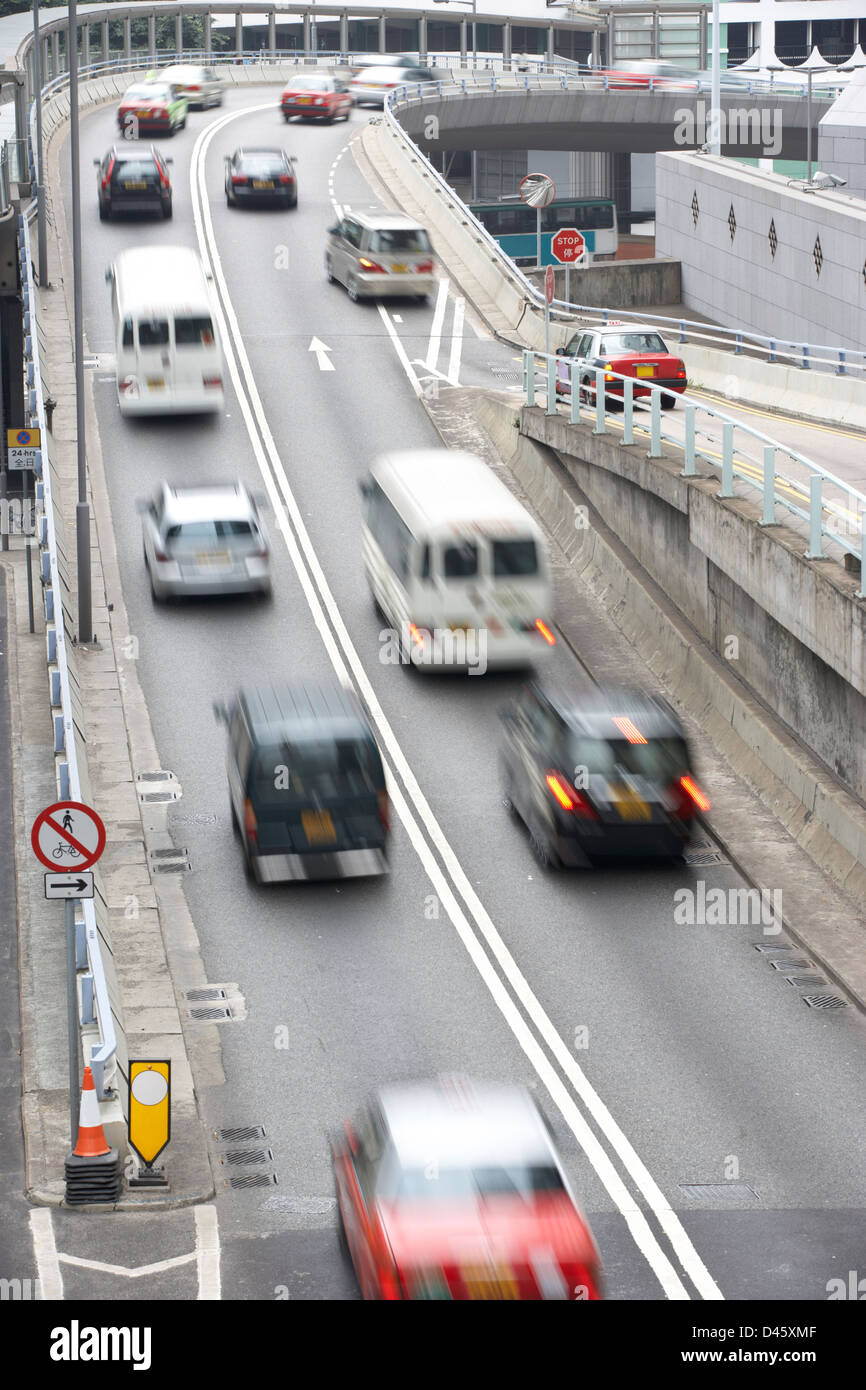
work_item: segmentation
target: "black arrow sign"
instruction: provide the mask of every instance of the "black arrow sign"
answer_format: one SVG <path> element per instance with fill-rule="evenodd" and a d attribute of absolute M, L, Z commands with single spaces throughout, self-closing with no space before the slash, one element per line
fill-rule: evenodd
<path fill-rule="evenodd" d="M 64 875 L 51 880 L 51 887 L 74 887 L 79 893 L 89 886 L 89 880 L 80 879 L 71 879 L 68 875 Z"/>

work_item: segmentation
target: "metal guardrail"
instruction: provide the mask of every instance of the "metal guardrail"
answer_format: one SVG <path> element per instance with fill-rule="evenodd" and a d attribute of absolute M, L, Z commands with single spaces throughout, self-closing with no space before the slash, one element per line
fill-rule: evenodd
<path fill-rule="evenodd" d="M 696 477 L 698 458 L 721 472 L 720 498 L 734 497 L 734 477 L 762 494 L 761 526 L 774 525 L 776 507 L 780 505 L 809 524 L 809 546 L 805 556 L 813 560 L 830 558 L 823 551 L 824 538 L 861 561 L 861 583 L 855 597 L 866 599 L 866 496 L 806 456 L 716 408 L 702 405 L 664 387 L 596 366 L 585 360 L 523 349 L 523 387 L 527 405 L 536 406 L 538 367 L 541 363 L 545 410 L 548 415 L 559 415 L 558 394 L 570 395 L 570 423 L 584 423 L 580 409 L 588 399 L 595 415 L 594 434 L 605 434 L 614 396 L 606 382 L 622 383 L 622 393 L 614 398 L 622 404 L 623 445 L 634 444 L 634 385 L 651 391 L 649 415 L 650 458 L 662 457 L 662 441 L 684 451 L 683 477 Z M 683 439 L 662 428 L 663 397 L 673 405 L 683 400 L 685 418 Z M 706 433 L 698 426 L 706 418 L 718 421 L 722 426 L 721 458 L 699 442 Z M 809 488 L 776 471 L 779 454 L 807 471 Z M 760 461 L 735 444 L 735 432 L 755 441 L 761 450 Z M 853 507 L 826 500 L 825 484 L 842 493 Z M 580 385 L 592 378 L 592 385 Z"/>
<path fill-rule="evenodd" d="M 396 119 L 395 109 L 432 99 L 461 98 L 475 92 L 501 94 L 517 90 L 610 90 L 605 80 L 586 69 L 578 79 L 564 74 L 555 77 L 507 75 L 499 80 L 496 75 L 459 78 L 455 83 L 413 84 L 395 89 L 385 100 L 384 118 L 405 142 L 413 157 L 423 161 L 440 190 L 448 194 L 462 220 L 468 220 L 504 270 L 516 271 L 523 291 L 538 310 L 546 304 L 541 290 L 506 256 L 497 242 L 461 201 Z M 720 347 L 737 355 L 752 355 L 771 364 L 782 364 L 805 370 L 817 369 L 842 376 L 851 374 L 866 380 L 866 351 L 825 344 L 811 344 L 758 334 L 744 327 L 729 327 L 640 312 L 640 321 L 665 326 L 677 333 L 677 342 Z M 600 306 L 555 299 L 551 307 L 554 316 L 606 323 L 612 316 L 619 317 L 623 311 Z M 755 93 L 802 96 L 799 84 L 789 89 L 750 81 L 749 88 Z"/>
<path fill-rule="evenodd" d="M 84 800 L 76 747 L 72 697 L 67 653 L 48 447 L 48 434 L 41 378 L 29 225 L 27 217 L 19 213 L 19 239 L 21 279 L 24 308 L 25 373 L 28 386 L 27 410 L 30 425 L 41 429 L 41 462 L 35 481 L 41 575 L 58 794 L 60 800 Z M 82 995 L 79 1025 L 98 1023 L 100 1041 L 92 1047 L 90 1063 L 99 1100 L 111 1095 L 117 1040 L 102 955 L 94 900 L 84 900 L 81 904 L 83 922 L 76 922 L 76 958 L 79 969 L 88 968 L 82 979 Z"/>

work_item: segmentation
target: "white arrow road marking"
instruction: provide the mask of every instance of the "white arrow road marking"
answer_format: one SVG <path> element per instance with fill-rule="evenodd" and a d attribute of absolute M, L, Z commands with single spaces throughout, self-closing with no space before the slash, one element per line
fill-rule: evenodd
<path fill-rule="evenodd" d="M 30 1224 L 41 1296 L 44 1301 L 58 1301 L 64 1298 L 60 1264 L 133 1279 L 154 1275 L 195 1262 L 198 1270 L 198 1301 L 221 1299 L 220 1249 L 217 1213 L 213 1204 L 194 1208 L 196 1235 L 195 1251 L 136 1267 L 128 1267 L 57 1252 L 50 1208 L 37 1208 L 30 1211 Z"/>
<path fill-rule="evenodd" d="M 313 337 L 307 351 L 316 352 L 318 366 L 321 371 L 334 371 L 335 367 L 326 355 L 333 350 L 328 347 L 317 337 Z"/>

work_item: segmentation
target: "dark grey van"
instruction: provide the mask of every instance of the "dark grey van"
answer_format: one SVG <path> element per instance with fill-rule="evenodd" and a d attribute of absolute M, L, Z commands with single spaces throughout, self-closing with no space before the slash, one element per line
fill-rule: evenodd
<path fill-rule="evenodd" d="M 228 705 L 216 704 L 213 709 L 228 728 L 227 770 L 233 825 L 242 842 L 247 873 L 259 883 L 372 875 L 387 873 L 387 843 L 389 832 L 389 802 L 381 758 L 372 731 L 354 694 L 334 682 L 304 682 L 243 687 Z"/>

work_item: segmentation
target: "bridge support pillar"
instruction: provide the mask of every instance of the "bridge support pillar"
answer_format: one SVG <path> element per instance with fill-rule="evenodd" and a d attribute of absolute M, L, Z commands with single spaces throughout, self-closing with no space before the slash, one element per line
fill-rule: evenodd
<path fill-rule="evenodd" d="M 131 64 L 132 51 L 131 36 L 131 17 L 128 16 L 123 19 L 123 38 L 124 58 L 127 63 Z"/>
<path fill-rule="evenodd" d="M 341 53 L 348 54 L 349 48 L 349 31 L 348 27 L 349 21 L 348 11 L 343 11 L 340 15 L 340 45 Z M 425 37 L 426 35 L 426 26 L 425 28 Z"/>
<path fill-rule="evenodd" d="M 105 63 L 108 62 L 110 55 L 110 36 L 109 23 L 107 19 L 103 19 L 100 26 L 101 32 L 101 62 Z"/>
<path fill-rule="evenodd" d="M 81 27 L 82 46 L 81 49 L 81 66 L 86 69 L 90 64 L 90 24 L 86 21 Z"/>
<path fill-rule="evenodd" d="M 55 30 L 50 34 L 51 56 L 51 74 L 52 78 L 57 78 L 60 74 L 60 38 L 59 31 Z"/>
<path fill-rule="evenodd" d="M 658 61 L 660 54 L 659 11 L 655 9 L 652 16 L 652 58 Z M 700 13 L 705 16 L 705 10 Z"/>
<path fill-rule="evenodd" d="M 183 52 L 183 15 L 180 11 L 175 17 L 175 52 L 179 55 Z"/>
<path fill-rule="evenodd" d="M 505 70 L 510 71 L 512 58 L 511 43 L 511 37 L 512 27 L 510 22 L 506 21 L 503 25 L 502 34 L 503 56 L 503 65 Z"/>
<path fill-rule="evenodd" d="M 273 9 L 268 14 L 268 49 L 272 55 L 276 49 L 276 15 Z"/>
<path fill-rule="evenodd" d="M 386 17 L 383 12 L 379 17 L 378 23 L 379 43 L 379 52 L 383 54 L 387 52 L 386 41 Z"/>
<path fill-rule="evenodd" d="M 152 13 L 148 15 L 148 35 L 147 39 L 148 47 L 148 54 L 151 62 L 155 62 L 156 46 L 155 15 Z"/>
<path fill-rule="evenodd" d="M 303 17 L 303 26 L 302 45 L 304 52 L 309 52 L 311 48 L 311 25 L 309 13 L 305 13 Z"/>
<path fill-rule="evenodd" d="M 607 45 L 606 66 L 610 68 L 614 64 L 616 56 L 615 21 L 615 17 L 613 13 L 608 14 Z"/>
<path fill-rule="evenodd" d="M 420 65 L 427 66 L 427 17 L 422 13 L 419 17 L 418 23 L 419 55 Z"/>
<path fill-rule="evenodd" d="M 594 30 L 591 36 L 591 66 L 596 69 L 601 66 L 600 47 L 600 31 Z"/>
<path fill-rule="evenodd" d="M 553 64 L 555 54 L 554 50 L 555 34 L 554 24 L 550 23 L 547 29 L 547 48 L 546 52 L 547 62 Z"/>
<path fill-rule="evenodd" d="M 238 11 L 235 16 L 235 48 L 237 55 L 241 56 L 243 52 L 243 16 L 242 12 Z"/>
<path fill-rule="evenodd" d="M 465 69 L 467 62 L 467 41 L 468 21 L 463 16 L 460 21 L 460 66 Z"/>
<path fill-rule="evenodd" d="M 706 10 L 701 10 L 699 18 L 699 67 L 703 72 L 709 67 L 708 50 L 708 18 Z"/>
<path fill-rule="evenodd" d="M 212 41 L 211 32 L 212 22 L 210 13 L 204 14 L 204 27 L 203 32 L 204 52 L 207 59 L 210 60 L 212 56 Z"/>

